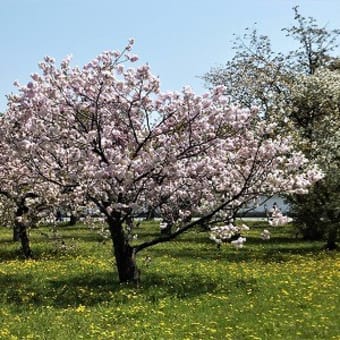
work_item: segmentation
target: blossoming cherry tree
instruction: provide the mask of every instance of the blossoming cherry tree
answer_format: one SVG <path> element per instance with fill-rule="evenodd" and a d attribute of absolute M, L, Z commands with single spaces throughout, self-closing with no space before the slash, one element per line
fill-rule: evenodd
<path fill-rule="evenodd" d="M 210 221 L 214 216 L 227 221 L 236 209 L 262 194 L 272 194 L 284 191 L 304 192 L 310 183 L 320 178 L 320 174 L 302 155 L 292 149 L 289 136 L 274 135 L 275 124 L 267 124 L 258 119 L 256 110 L 247 110 L 231 105 L 220 87 L 198 97 L 190 88 L 184 88 L 182 92 L 160 93 L 159 79 L 152 75 L 149 66 L 127 67 L 126 64 L 137 61 L 137 57 L 131 54 L 132 40 L 123 51 L 105 52 L 81 68 L 71 67 L 69 59 L 64 59 L 58 68 L 53 59 L 48 57 L 40 64 L 42 75 L 34 74 L 27 86 L 19 86 L 19 93 L 10 97 L 7 118 L 8 124 L 19 123 L 21 128 L 19 138 L 26 149 L 22 155 L 27 167 L 45 181 L 72 195 L 75 204 L 95 203 L 105 217 L 111 235 L 120 282 L 138 280 L 139 272 L 136 265 L 136 254 L 147 247 L 170 240 L 198 224 Z M 170 234 L 131 244 L 125 228 L 144 209 L 157 210 L 163 219 L 177 226 Z M 197 215 L 198 219 L 192 220 L 193 213 Z"/>

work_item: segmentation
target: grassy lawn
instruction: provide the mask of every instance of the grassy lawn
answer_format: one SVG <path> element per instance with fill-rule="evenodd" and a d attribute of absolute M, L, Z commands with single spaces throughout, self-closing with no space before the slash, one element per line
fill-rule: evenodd
<path fill-rule="evenodd" d="M 200 339 L 340 339 L 340 253 L 321 251 L 322 243 L 309 243 L 296 239 L 291 227 L 280 227 L 272 231 L 273 238 L 268 241 L 261 241 L 259 237 L 265 223 L 258 222 L 247 235 L 246 247 L 237 251 L 226 244 L 219 250 L 208 238 L 206 232 L 192 231 L 175 241 L 150 248 L 139 254 L 138 262 L 142 273 L 142 282 L 139 288 L 118 284 L 109 240 L 103 243 L 100 235 L 84 226 L 62 227 L 59 232 L 65 242 L 63 247 L 56 241 L 47 239 L 42 233 L 48 233 L 48 229 L 35 229 L 30 232 L 35 260 L 25 261 L 21 259 L 17 244 L 11 243 L 11 231 L 0 227 L 0 339 Z M 149 237 L 158 232 L 157 225 L 150 223 L 138 229 L 139 239 Z"/>

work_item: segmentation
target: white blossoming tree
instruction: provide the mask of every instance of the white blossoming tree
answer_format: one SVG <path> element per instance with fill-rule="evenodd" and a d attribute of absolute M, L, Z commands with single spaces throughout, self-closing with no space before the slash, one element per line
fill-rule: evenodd
<path fill-rule="evenodd" d="M 29 239 L 28 229 L 33 226 L 47 216 L 53 209 L 53 205 L 58 202 L 57 187 L 52 184 L 46 185 L 46 182 L 37 174 L 27 167 L 26 157 L 31 157 L 26 152 L 25 146 L 22 142 L 22 139 L 18 139 L 19 123 L 9 124 L 8 115 L 0 116 L 0 225 L 13 228 L 13 241 L 20 241 L 22 246 L 23 254 L 26 258 L 32 257 L 32 252 Z"/>
<path fill-rule="evenodd" d="M 249 107 L 255 104 L 259 107 L 261 116 L 269 122 L 274 121 L 279 123 L 277 133 L 288 134 L 293 137 L 292 141 L 307 157 L 316 161 L 325 172 L 325 178 L 314 186 L 309 195 L 301 196 L 297 195 L 289 196 L 291 201 L 296 224 L 305 238 L 312 239 L 326 239 L 328 249 L 334 248 L 339 232 L 339 169 L 338 153 L 339 147 L 339 59 L 335 54 L 340 30 L 319 26 L 314 18 L 306 18 L 299 13 L 298 7 L 294 7 L 295 25 L 284 29 L 288 38 L 293 38 L 298 44 L 297 49 L 286 54 L 273 52 L 269 36 L 261 35 L 255 30 L 236 40 L 234 57 L 224 65 L 213 69 L 204 76 L 208 86 L 225 85 L 227 95 Z"/>
<path fill-rule="evenodd" d="M 340 179 L 340 71 L 331 71 L 325 68 L 320 68 L 312 76 L 301 76 L 293 88 L 291 98 L 293 110 L 291 115 L 296 129 L 305 138 L 305 142 L 301 146 L 305 154 L 316 160 L 325 173 L 324 179 L 315 184 L 306 196 L 294 195 L 290 198 L 296 217 L 296 221 L 303 236 L 309 239 L 323 239 L 327 241 L 326 248 L 335 250 L 340 228 L 340 193 L 339 189 Z"/>

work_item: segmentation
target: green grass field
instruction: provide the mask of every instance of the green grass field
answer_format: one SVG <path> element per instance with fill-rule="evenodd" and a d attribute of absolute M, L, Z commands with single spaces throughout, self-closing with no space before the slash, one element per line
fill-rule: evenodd
<path fill-rule="evenodd" d="M 292 227 L 274 229 L 272 240 L 260 241 L 259 234 L 264 228 L 259 221 L 247 235 L 246 248 L 236 250 L 226 244 L 219 251 L 202 231 L 191 231 L 175 241 L 150 248 L 139 254 L 138 263 L 142 273 L 142 282 L 138 288 L 127 285 L 120 285 L 117 281 L 110 241 L 102 242 L 101 236 L 84 226 L 62 227 L 59 232 L 65 242 L 65 247 L 41 234 L 49 232 L 47 228 L 32 230 L 30 234 L 35 259 L 27 261 L 21 260 L 18 245 L 11 242 L 11 231 L 0 227 L 0 339 L 216 339 L 340 339 L 340 253 L 321 251 L 322 243 L 304 242 L 295 238 Z M 146 238 L 158 233 L 157 224 L 148 223 L 138 230 L 139 238 Z"/>

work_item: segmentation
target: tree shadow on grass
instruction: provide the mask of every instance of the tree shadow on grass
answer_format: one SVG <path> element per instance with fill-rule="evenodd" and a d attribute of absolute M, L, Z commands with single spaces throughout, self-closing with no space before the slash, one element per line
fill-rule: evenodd
<path fill-rule="evenodd" d="M 58 308 L 64 308 L 81 305 L 79 304 L 90 306 L 112 299 L 112 292 L 117 290 L 121 287 L 112 272 L 99 272 L 94 274 L 85 274 L 81 276 L 70 276 L 66 278 L 41 279 L 38 283 L 33 274 L 25 275 L 20 274 L 10 275 L 0 275 L 0 285 L 2 288 L 0 292 L 0 301 L 16 306 L 18 308 L 27 308 L 28 304 L 37 307 L 49 305 Z"/>
<path fill-rule="evenodd" d="M 64 251 L 60 250 L 54 245 L 52 240 L 48 246 L 41 247 L 35 243 L 31 247 L 33 255 L 32 259 L 37 261 L 41 260 L 54 259 L 58 259 L 63 257 L 66 255 L 77 255 L 77 250 L 72 250 Z M 16 244 L 13 244 L 13 248 L 12 246 L 11 249 L 0 249 L 0 263 L 11 261 L 16 261 L 23 262 L 27 261 L 27 257 L 26 259 L 19 243 Z"/>
<path fill-rule="evenodd" d="M 155 303 L 164 298 L 170 297 L 180 299 L 190 299 L 213 291 L 218 287 L 218 283 L 207 276 L 194 273 L 183 273 L 183 275 L 172 273 L 160 273 L 150 272 L 145 274 L 142 279 L 141 286 L 139 290 L 143 295 L 145 300 L 151 303 Z"/>
<path fill-rule="evenodd" d="M 12 237 L 9 237 L 5 239 L 0 239 L 0 244 L 3 245 L 9 245 L 13 243 Z"/>
<path fill-rule="evenodd" d="M 37 283 L 33 274 L 27 275 L 15 274 L 17 275 L 0 275 L 0 285 L 2 288 L 0 292 L 0 302 L 11 305 L 19 311 L 25 309 L 29 306 L 33 307 L 52 306 L 55 308 L 66 308 L 75 307 L 82 305 L 90 307 L 107 302 L 117 306 L 134 302 L 128 297 L 132 291 L 147 303 L 156 303 L 160 300 L 168 297 L 180 299 L 185 299 L 195 297 L 215 290 L 218 285 L 211 279 L 203 275 L 191 274 L 189 278 L 186 274 L 180 275 L 169 273 L 148 273 L 144 278 L 141 284 L 138 288 L 134 285 L 124 284 L 120 284 L 116 276 L 110 271 L 92 274 L 86 274 L 61 278 L 48 279 L 44 282 Z"/>
<path fill-rule="evenodd" d="M 8 249 L 0 248 L 0 263 L 9 261 L 18 260 L 25 260 L 25 258 L 23 252 L 18 245 L 17 247 L 13 247 L 10 249 Z"/>
<path fill-rule="evenodd" d="M 49 232 L 39 231 L 35 230 L 35 236 L 30 238 L 33 240 L 31 241 L 36 243 L 41 242 L 47 242 L 55 240 L 72 240 L 88 242 L 99 242 L 103 240 L 103 237 L 94 231 L 89 231 L 88 233 L 72 234 L 58 231 L 58 235 L 53 235 L 53 233 Z"/>
<path fill-rule="evenodd" d="M 76 239 L 78 238 L 64 237 L 54 239 L 41 236 L 42 237 L 37 237 L 30 241 L 30 245 L 33 255 L 33 259 L 35 260 L 58 259 L 66 255 L 71 256 L 82 255 L 80 248 L 86 243 L 87 246 L 91 244 L 97 247 L 104 246 L 107 242 L 111 243 L 111 240 L 105 240 L 99 236 L 84 238 Z M 20 242 L 14 242 L 11 240 L 3 241 L 3 248 L 0 243 L 0 263 L 10 261 L 17 260 L 22 261 L 26 260 L 23 253 Z"/>

